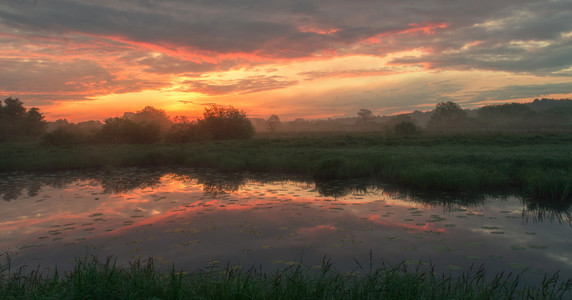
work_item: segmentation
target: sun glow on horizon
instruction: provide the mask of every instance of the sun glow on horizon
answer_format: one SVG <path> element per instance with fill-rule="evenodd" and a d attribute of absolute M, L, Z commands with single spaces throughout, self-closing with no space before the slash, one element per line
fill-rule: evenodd
<path fill-rule="evenodd" d="M 453 100 L 471 108 L 482 104 L 572 94 L 572 68 L 567 49 L 572 33 L 568 20 L 572 12 L 563 10 L 553 1 L 521 4 L 505 3 L 473 10 L 464 9 L 474 4 L 446 6 L 430 1 L 399 3 L 381 6 L 375 2 L 352 5 L 337 0 L 306 5 L 278 1 L 255 7 L 232 1 L 191 3 L 163 1 L 148 6 L 119 2 L 91 2 L 67 0 L 59 4 L 44 1 L 32 7 L 16 3 L 3 4 L 10 14 L 0 15 L 0 83 L 0 96 L 18 98 L 31 107 L 39 107 L 49 121 L 64 118 L 75 121 L 100 120 L 150 106 L 165 110 L 171 115 L 199 116 L 205 105 L 214 103 L 234 106 L 257 118 L 276 114 L 291 118 L 322 116 L 348 116 L 363 108 L 390 114 L 433 106 L 443 100 Z M 553 27 L 537 28 L 541 21 Z"/>

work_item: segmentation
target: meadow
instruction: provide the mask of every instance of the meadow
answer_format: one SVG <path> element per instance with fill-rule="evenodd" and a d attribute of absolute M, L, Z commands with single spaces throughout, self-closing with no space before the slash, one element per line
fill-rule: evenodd
<path fill-rule="evenodd" d="M 373 133 L 314 133 L 300 134 L 260 134 L 253 139 L 239 140 L 205 141 L 185 144 L 48 146 L 39 143 L 19 144 L 0 143 L 0 171 L 49 171 L 79 169 L 108 169 L 137 166 L 178 166 L 212 168 L 224 171 L 268 172 L 307 176 L 320 180 L 359 178 L 377 178 L 387 183 L 420 190 L 481 192 L 502 191 L 516 191 L 538 200 L 565 201 L 570 199 L 572 190 L 572 133 L 538 134 L 470 134 L 424 135 L 409 137 L 390 136 Z"/>

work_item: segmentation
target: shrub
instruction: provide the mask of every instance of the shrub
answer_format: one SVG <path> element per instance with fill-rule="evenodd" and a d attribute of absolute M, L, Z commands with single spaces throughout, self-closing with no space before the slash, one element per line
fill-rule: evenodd
<path fill-rule="evenodd" d="M 187 143 L 206 139 L 206 133 L 201 128 L 198 124 L 189 122 L 174 123 L 166 134 L 166 141 L 170 143 Z"/>
<path fill-rule="evenodd" d="M 69 145 L 74 145 L 81 144 L 86 142 L 86 137 L 69 129 L 65 127 L 60 127 L 51 132 L 45 134 L 43 138 L 43 142 L 52 145 L 56 146 Z"/>
<path fill-rule="evenodd" d="M 100 131 L 96 134 L 96 138 L 99 142 L 117 144 L 148 144 L 158 142 L 161 138 L 160 133 L 161 129 L 159 125 L 160 124 L 143 122 L 139 123 L 133 121 L 125 118 L 110 118 L 105 120 L 105 123 Z"/>
<path fill-rule="evenodd" d="M 402 121 L 402 122 L 395 124 L 393 130 L 394 128 L 394 134 L 400 136 L 410 136 L 415 135 L 419 133 L 419 129 L 413 122 L 409 121 Z"/>

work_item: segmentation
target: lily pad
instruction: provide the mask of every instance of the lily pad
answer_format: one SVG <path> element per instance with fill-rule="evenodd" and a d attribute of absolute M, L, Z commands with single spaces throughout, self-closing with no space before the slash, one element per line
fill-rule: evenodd
<path fill-rule="evenodd" d="M 437 246 L 433 247 L 433 248 L 440 252 L 448 252 L 455 251 L 458 249 L 454 249 L 446 246 Z"/>
<path fill-rule="evenodd" d="M 513 245 L 515 246 L 511 246 L 511 250 L 520 251 L 525 250 L 528 248 L 518 245 Z"/>
<path fill-rule="evenodd" d="M 519 269 L 525 269 L 528 267 L 525 264 L 513 262 L 511 263 L 507 264 L 511 267 Z"/>
<path fill-rule="evenodd" d="M 464 256 L 465 259 L 474 260 L 481 260 L 481 258 L 476 256 Z"/>
<path fill-rule="evenodd" d="M 491 230 L 500 229 L 500 227 L 492 226 L 481 226 L 482 230 L 483 229 Z"/>
<path fill-rule="evenodd" d="M 529 248 L 534 249 L 546 249 L 549 247 L 542 245 L 532 245 L 530 246 L 529 247 Z"/>

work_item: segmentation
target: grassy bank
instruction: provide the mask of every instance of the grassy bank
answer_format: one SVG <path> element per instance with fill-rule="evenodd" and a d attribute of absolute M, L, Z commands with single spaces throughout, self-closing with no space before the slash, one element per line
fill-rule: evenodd
<path fill-rule="evenodd" d="M 566 200 L 572 196 L 572 134 L 457 135 L 402 137 L 391 137 L 373 134 L 309 134 L 301 136 L 270 135 L 247 140 L 214 141 L 180 145 L 97 145 L 66 147 L 50 147 L 34 144 L 0 144 L 0 170 L 7 171 L 59 170 L 74 169 L 109 168 L 129 166 L 169 166 L 208 167 L 222 170 L 278 172 L 311 176 L 317 179 L 337 179 L 365 177 L 382 179 L 390 183 L 427 190 L 473 190 L 484 191 L 510 188 L 520 190 L 530 196 L 541 199 Z"/>
<path fill-rule="evenodd" d="M 114 260 L 109 258 L 104 262 L 92 257 L 75 261 L 75 266 L 71 271 L 63 273 L 42 274 L 36 270 L 28 272 L 22 269 L 13 270 L 9 264 L 0 264 L 0 298 L 5 299 L 561 299 L 572 297 L 572 280 L 565 281 L 559 280 L 557 275 L 546 277 L 534 287 L 524 286 L 519 280 L 519 275 L 500 273 L 490 277 L 483 268 L 467 272 L 457 277 L 438 275 L 431 271 L 409 270 L 403 265 L 378 267 L 358 275 L 342 273 L 335 270 L 328 260 L 324 260 L 320 268 L 311 268 L 298 265 L 269 274 L 255 269 L 245 270 L 238 268 L 217 269 L 213 268 L 187 273 L 178 271 L 173 267 L 170 272 L 159 272 L 155 267 L 153 260 L 135 261 L 124 267 L 117 266 Z"/>

